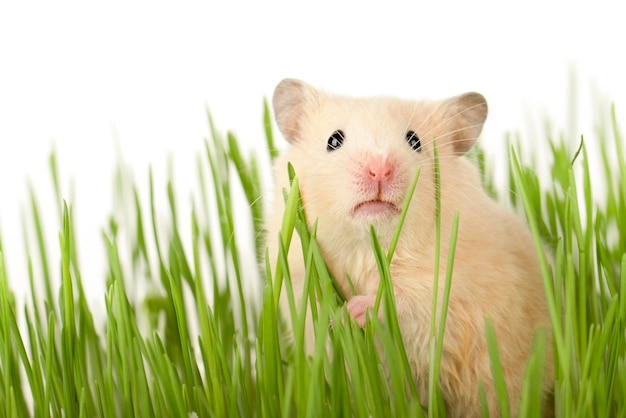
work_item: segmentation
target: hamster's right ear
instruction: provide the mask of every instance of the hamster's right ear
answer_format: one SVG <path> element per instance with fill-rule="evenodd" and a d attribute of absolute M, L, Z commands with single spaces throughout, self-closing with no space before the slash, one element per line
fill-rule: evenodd
<path fill-rule="evenodd" d="M 276 121 L 280 131 L 286 140 L 290 142 L 294 142 L 298 139 L 301 127 L 302 120 L 305 115 L 307 106 L 316 101 L 318 93 L 316 89 L 302 81 L 294 79 L 284 79 L 279 83 L 275 89 L 272 102 Z"/>

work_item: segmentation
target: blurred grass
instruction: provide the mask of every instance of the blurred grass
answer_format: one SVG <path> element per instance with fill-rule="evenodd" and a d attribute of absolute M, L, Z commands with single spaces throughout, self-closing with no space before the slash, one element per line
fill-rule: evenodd
<path fill-rule="evenodd" d="M 364 331 L 349 321 L 341 295 L 326 267 L 315 240 L 316 230 L 307 230 L 294 172 L 280 239 L 286 249 L 293 233 L 299 233 L 307 266 L 306 295 L 290 295 L 291 319 L 294 324 L 294 343 L 288 345 L 282 337 L 282 321 L 278 319 L 278 296 L 283 285 L 290 292 L 291 282 L 284 249 L 277 260 L 267 260 L 263 244 L 263 171 L 254 155 L 245 154 L 233 134 L 221 135 L 209 117 L 210 137 L 196 163 L 200 188 L 193 197 L 191 213 L 179 213 L 173 180 L 157 186 L 150 172 L 147 202 L 121 164 L 116 173 L 118 206 L 101 233 L 109 264 L 104 295 L 106 318 L 94 318 L 94 310 L 85 296 L 78 260 L 71 204 L 62 201 L 56 156 L 51 154 L 50 166 L 58 213 L 42 214 L 34 189 L 25 223 L 33 227 L 36 249 L 29 257 L 30 294 L 25 304 L 19 306 L 8 283 L 27 278 L 8 276 L 0 238 L 0 410 L 5 417 L 230 416 L 446 416 L 436 379 L 441 352 L 432 329 L 430 398 L 419 402 L 397 326 L 389 267 L 394 248 L 382 249 L 373 230 L 372 243 L 382 280 L 377 302 L 384 301 L 385 325 L 371 317 Z M 483 173 L 488 193 L 514 206 L 529 219 L 540 259 L 554 327 L 555 374 L 554 403 L 556 416 L 626 417 L 626 201 L 626 166 L 622 141 L 613 112 L 612 129 L 591 141 L 601 159 L 602 172 L 591 172 L 587 141 L 567 138 L 547 142 L 543 151 L 550 154 L 551 179 L 540 179 L 528 161 L 536 161 L 517 141 L 509 147 L 508 190 L 497 190 L 486 154 L 478 148 L 472 155 Z M 538 416 L 542 406 L 541 392 L 547 340 L 538 336 L 525 380 L 520 416 Z M 311 358 L 304 354 L 304 316 L 295 298 L 320 302 L 307 304 L 313 315 L 317 349 Z M 267 103 L 263 117 L 269 160 L 277 156 Z M 53 216 L 59 220 L 58 248 L 50 251 L 44 243 L 51 230 L 44 225 Z M 495 382 L 503 381 L 493 332 L 488 332 Z M 262 295 L 255 295 L 248 280 L 265 275 Z M 555 253 L 555 272 L 546 263 L 542 241 Z M 499 383 L 502 416 L 509 414 L 505 388 Z M 132 296 L 148 280 L 151 290 L 138 302 Z M 161 213 L 154 202 L 165 195 L 169 212 Z M 241 249 L 254 247 L 256 258 Z M 253 233 L 242 233 L 249 220 Z M 243 205 L 247 220 L 238 219 Z"/>

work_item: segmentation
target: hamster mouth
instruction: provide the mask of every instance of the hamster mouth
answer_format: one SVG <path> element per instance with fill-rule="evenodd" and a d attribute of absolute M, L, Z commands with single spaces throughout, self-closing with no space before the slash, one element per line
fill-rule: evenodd
<path fill-rule="evenodd" d="M 385 216 L 398 215 L 402 212 L 397 206 L 390 202 L 385 201 L 377 199 L 373 200 L 362 202 L 355 206 L 353 210 L 353 215 L 356 216 L 370 217 L 371 216 Z"/>

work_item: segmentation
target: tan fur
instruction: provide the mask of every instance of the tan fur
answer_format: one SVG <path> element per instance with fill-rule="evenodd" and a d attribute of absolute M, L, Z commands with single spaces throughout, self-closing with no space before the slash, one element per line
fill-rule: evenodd
<path fill-rule="evenodd" d="M 377 291 L 379 279 L 369 240 L 369 225 L 374 224 L 384 247 L 388 246 L 397 222 L 397 216 L 362 218 L 352 212 L 364 194 L 359 182 L 366 163 L 380 157 L 394 168 L 394 178 L 384 197 L 400 207 L 417 170 L 421 166 L 421 174 L 391 267 L 400 327 L 422 400 L 427 399 L 428 344 L 432 302 L 435 255 L 435 185 L 433 139 L 437 140 L 441 168 L 442 248 L 439 296 L 443 292 L 448 243 L 455 211 L 461 215 L 445 338 L 440 382 L 450 416 L 478 416 L 480 412 L 479 381 L 486 386 L 491 414 L 498 414 L 485 335 L 485 318 L 491 318 L 495 327 L 507 383 L 512 411 L 517 411 L 523 375 L 535 329 L 541 326 L 550 331 L 549 315 L 533 241 L 526 225 L 508 209 L 498 205 L 483 192 L 477 170 L 462 155 L 470 149 L 480 133 L 487 114 L 486 100 L 479 93 L 470 93 L 445 100 L 413 102 L 389 98 L 350 98 L 323 93 L 298 80 L 284 80 L 276 88 L 273 104 L 279 128 L 291 145 L 275 164 L 276 188 L 274 213 L 268 223 L 268 244 L 272 261 L 276 259 L 278 234 L 284 207 L 282 189 L 288 188 L 287 161 L 292 163 L 299 178 L 304 207 L 309 223 L 318 220 L 318 241 L 330 269 L 346 294 L 350 294 L 346 276 L 351 277 L 356 289 L 348 308 L 354 317 Z M 289 253 L 289 264 L 296 294 L 302 293 L 304 270 L 298 237 L 294 236 Z M 326 148 L 327 138 L 338 129 L 344 130 L 346 139 L 342 147 L 329 153 Z M 404 136 L 410 128 L 421 138 L 422 152 L 412 151 Z M 548 354 L 548 382 L 552 376 L 552 356 Z M 307 342 L 313 347 L 310 328 Z"/>

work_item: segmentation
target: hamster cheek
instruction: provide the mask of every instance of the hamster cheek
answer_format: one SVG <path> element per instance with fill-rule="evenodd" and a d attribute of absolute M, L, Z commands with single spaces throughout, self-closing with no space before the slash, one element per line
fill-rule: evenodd
<path fill-rule="evenodd" d="M 358 295 L 353 297 L 348 301 L 347 308 L 350 315 L 360 327 L 365 327 L 368 311 L 370 310 L 375 306 L 376 295 Z"/>

